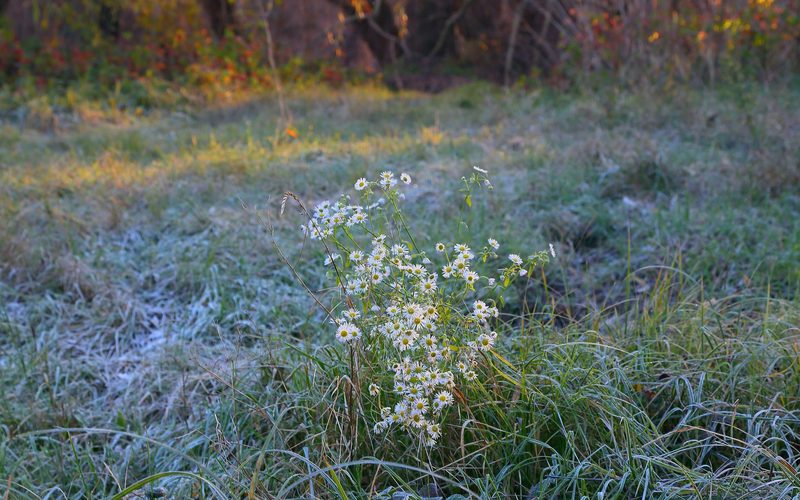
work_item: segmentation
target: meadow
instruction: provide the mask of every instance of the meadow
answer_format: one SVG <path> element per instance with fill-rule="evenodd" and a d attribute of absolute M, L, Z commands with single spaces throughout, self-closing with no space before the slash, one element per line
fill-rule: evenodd
<path fill-rule="evenodd" d="M 509 91 L 476 82 L 432 96 L 373 87 L 288 89 L 291 128 L 279 119 L 278 102 L 267 94 L 207 103 L 165 94 L 157 98 L 41 96 L 0 112 L 0 488 L 5 498 L 309 498 L 513 497 L 524 498 L 792 498 L 800 495 L 800 92 L 794 85 L 744 85 L 621 89 L 605 83 L 561 92 L 547 87 Z M 480 382 L 462 389 L 436 447 L 423 447 L 403 433 L 374 433 L 367 387 L 378 373 L 354 377 L 347 349 L 334 340 L 335 328 L 307 290 L 324 299 L 336 291 L 323 248 L 306 240 L 297 228 L 306 221 L 286 190 L 309 206 L 351 190 L 357 178 L 375 179 L 384 170 L 411 174 L 402 208 L 421 248 L 468 233 L 474 247 L 496 237 L 505 251 L 526 255 L 553 246 L 556 257 L 507 289 L 497 322 L 496 357 L 486 356 Z M 476 166 L 487 171 L 493 187 L 465 199 L 462 180 Z"/>

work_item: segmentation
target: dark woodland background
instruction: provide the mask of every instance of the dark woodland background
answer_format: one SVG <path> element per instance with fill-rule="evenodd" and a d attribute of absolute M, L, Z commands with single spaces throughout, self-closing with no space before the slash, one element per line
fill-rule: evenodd
<path fill-rule="evenodd" d="M 633 83 L 644 79 L 714 82 L 755 78 L 768 81 L 790 73 L 797 67 L 800 37 L 799 0 L 219 0 L 0 0 L 0 79 L 7 83 L 40 87 L 81 79 L 108 86 L 123 80 L 151 77 L 193 85 L 270 86 L 273 78 L 269 64 L 270 46 L 281 75 L 288 80 L 312 78 L 337 86 L 352 78 L 378 77 L 393 87 L 437 91 L 474 77 L 509 84 L 536 78 L 560 84 L 591 74 L 609 74 Z"/>

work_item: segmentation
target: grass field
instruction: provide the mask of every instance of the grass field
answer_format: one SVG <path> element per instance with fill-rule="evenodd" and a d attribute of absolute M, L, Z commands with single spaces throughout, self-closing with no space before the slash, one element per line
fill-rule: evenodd
<path fill-rule="evenodd" d="M 106 498 L 145 480 L 137 495 L 171 497 L 355 497 L 402 492 L 449 496 L 590 497 L 792 498 L 800 493 L 800 91 L 791 87 L 619 91 L 607 85 L 580 92 L 510 92 L 475 84 L 434 96 L 361 88 L 342 91 L 306 90 L 289 94 L 296 139 L 277 128 L 277 103 L 267 97 L 211 106 L 176 104 L 161 108 L 119 110 L 102 103 L 37 102 L 2 114 L 0 145 L 0 489 L 7 498 Z M 483 384 L 465 391 L 436 449 L 422 449 L 402 435 L 373 435 L 366 402 L 352 413 L 350 384 L 368 384 L 348 376 L 346 351 L 332 340 L 334 329 L 277 254 L 264 221 L 274 224 L 274 239 L 307 285 L 324 297 L 331 291 L 320 247 L 304 242 L 297 228 L 303 221 L 292 204 L 279 216 L 282 192 L 290 190 L 309 204 L 350 189 L 355 179 L 389 169 L 413 175 L 404 208 L 424 247 L 461 230 L 463 220 L 480 242 L 492 236 L 523 255 L 554 245 L 558 256 L 531 279 L 508 290 L 497 348 L 512 366 L 488 366 Z M 476 196 L 470 209 L 458 189 L 475 164 L 489 171 L 495 189 Z"/>

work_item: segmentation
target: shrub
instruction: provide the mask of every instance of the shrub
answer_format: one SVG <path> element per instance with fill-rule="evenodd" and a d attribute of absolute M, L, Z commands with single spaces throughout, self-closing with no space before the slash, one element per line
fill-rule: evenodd
<path fill-rule="evenodd" d="M 523 258 L 513 253 L 502 259 L 498 253 L 501 244 L 491 238 L 477 251 L 464 242 L 438 242 L 428 251 L 418 244 L 399 205 L 405 197 L 399 187 L 411 184 L 411 177 L 404 172 L 398 179 L 387 170 L 374 182 L 361 177 L 354 184 L 359 204 L 354 204 L 350 195 L 319 203 L 309 212 L 301 205 L 309 220 L 301 227 L 304 234 L 322 244 L 326 253 L 325 263 L 338 291 L 332 304 L 323 304 L 336 338 L 350 353 L 350 381 L 364 380 L 361 384 L 355 383 L 374 422 L 372 432 L 378 434 L 399 428 L 431 447 L 441 436 L 443 423 L 450 418 L 449 407 L 457 400 L 465 402 L 461 387 L 477 381 L 490 355 L 505 360 L 494 348 L 497 333 L 492 327 L 498 316 L 503 292 L 516 278 L 526 276 L 549 260 L 548 251 L 542 251 Z M 485 170 L 476 167 L 471 176 L 462 178 L 465 203 L 471 206 L 473 190 L 477 187 L 493 188 Z M 501 266 L 495 278 L 486 267 Z"/>

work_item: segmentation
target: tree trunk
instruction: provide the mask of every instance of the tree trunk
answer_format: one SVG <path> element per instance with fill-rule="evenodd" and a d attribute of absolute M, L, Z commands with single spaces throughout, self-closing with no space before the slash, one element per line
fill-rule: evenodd
<path fill-rule="evenodd" d="M 209 19 L 212 31 L 217 39 L 222 39 L 225 35 L 227 29 L 232 28 L 235 32 L 237 28 L 235 17 L 235 5 L 233 0 L 203 0 L 202 5 Z"/>
<path fill-rule="evenodd" d="M 100 4 L 98 19 L 98 26 L 102 35 L 107 38 L 117 41 L 120 36 L 120 27 L 121 7 L 118 2 L 105 1 Z"/>
<path fill-rule="evenodd" d="M 341 9 L 345 15 L 354 19 L 353 24 L 354 30 L 369 48 L 375 58 L 381 66 L 390 64 L 396 60 L 398 47 L 399 35 L 390 3 L 386 0 L 362 0 L 363 11 L 364 15 L 360 17 L 351 0 L 327 0 Z"/>

